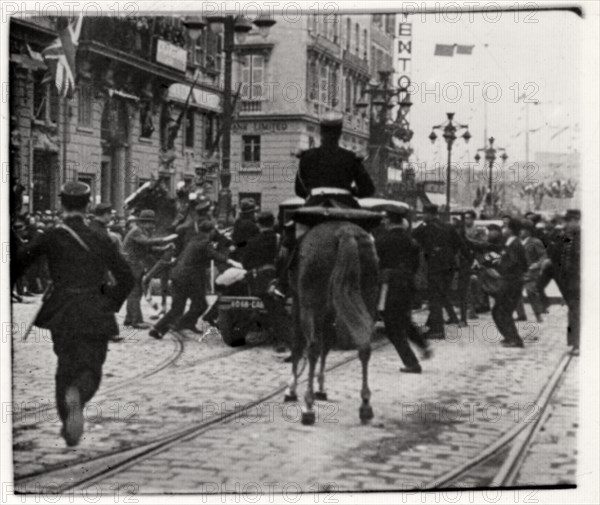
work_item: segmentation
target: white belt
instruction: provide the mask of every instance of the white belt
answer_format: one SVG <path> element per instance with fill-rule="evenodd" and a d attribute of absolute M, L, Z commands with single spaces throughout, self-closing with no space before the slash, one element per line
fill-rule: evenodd
<path fill-rule="evenodd" d="M 311 196 L 320 195 L 332 195 L 336 194 L 341 195 L 351 195 L 350 191 L 341 188 L 325 187 L 319 187 L 311 189 Z"/>

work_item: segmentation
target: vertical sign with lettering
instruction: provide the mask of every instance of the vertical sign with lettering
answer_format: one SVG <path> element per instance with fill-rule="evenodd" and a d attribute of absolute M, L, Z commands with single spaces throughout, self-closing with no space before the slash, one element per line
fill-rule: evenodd
<path fill-rule="evenodd" d="M 409 21 L 408 14 L 402 13 L 397 16 L 397 24 L 394 41 L 394 64 L 396 85 L 400 87 L 406 87 L 410 81 L 412 66 L 412 23 Z"/>

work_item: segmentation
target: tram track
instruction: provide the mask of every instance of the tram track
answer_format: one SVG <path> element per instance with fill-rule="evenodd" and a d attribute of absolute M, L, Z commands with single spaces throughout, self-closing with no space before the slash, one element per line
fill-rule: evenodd
<path fill-rule="evenodd" d="M 535 403 L 539 409 L 538 415 L 533 422 L 519 424 L 504 434 L 475 457 L 450 471 L 438 477 L 424 486 L 424 490 L 441 489 L 463 489 L 467 487 L 471 489 L 495 487 L 509 488 L 518 486 L 518 476 L 533 440 L 547 418 L 548 409 L 560 382 L 573 358 L 571 352 L 565 352 L 562 356 L 549 379 L 536 399 Z"/>
<path fill-rule="evenodd" d="M 184 351 L 184 339 L 178 333 L 172 333 L 174 345 L 172 352 L 156 365 L 137 374 L 125 378 L 116 383 L 101 389 L 98 393 L 97 400 L 102 400 L 104 396 L 113 392 L 130 388 L 136 385 L 141 381 L 159 373 L 170 367 L 179 360 Z M 43 414 L 56 407 L 54 403 L 50 402 L 45 405 L 37 403 L 31 406 L 25 406 L 19 411 L 20 417 L 27 418 L 33 414 L 34 419 L 39 417 L 44 419 Z M 32 424 L 36 424 L 42 421 L 37 421 Z"/>
<path fill-rule="evenodd" d="M 193 424 L 192 426 L 169 433 L 153 441 L 116 450 L 96 456 L 86 461 L 79 461 L 69 464 L 58 465 L 51 469 L 22 476 L 15 479 L 15 491 L 22 493 L 40 492 L 62 493 L 70 489 L 98 483 L 126 469 L 187 440 L 192 439 L 217 426 L 227 424 L 252 409 L 284 393 L 287 387 L 287 383 L 270 391 L 256 399 L 248 402 L 230 411 L 222 412 L 213 418 Z M 328 367 L 329 372 L 358 360 L 358 356 L 354 354 Z M 389 344 L 388 340 L 372 345 L 373 352 Z M 299 383 L 305 383 L 307 379 L 303 378 Z M 300 376 L 306 365 L 305 359 Z"/>

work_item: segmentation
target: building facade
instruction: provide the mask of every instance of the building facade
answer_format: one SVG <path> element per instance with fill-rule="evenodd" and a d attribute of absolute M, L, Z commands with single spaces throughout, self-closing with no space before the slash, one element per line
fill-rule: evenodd
<path fill-rule="evenodd" d="M 356 106 L 363 96 L 363 92 L 369 81 L 377 76 L 378 66 L 391 64 L 392 34 L 387 34 L 385 26 L 377 27 L 379 44 L 373 43 L 373 27 L 371 15 L 309 15 L 292 22 L 281 16 L 275 16 L 276 23 L 271 29 L 268 41 L 263 40 L 257 30 L 249 33 L 245 43 L 239 46 L 234 74 L 235 88 L 239 90 L 239 101 L 232 131 L 232 190 L 235 202 L 251 196 L 263 210 L 276 211 L 281 202 L 294 196 L 294 181 L 299 161 L 295 155 L 298 151 L 319 145 L 319 119 L 326 111 L 335 110 L 345 113 L 341 146 L 366 155 L 369 141 L 369 122 L 366 114 Z"/>
<path fill-rule="evenodd" d="M 24 210 L 57 209 L 59 188 L 66 180 L 82 180 L 92 187 L 94 203 L 109 201 L 120 214 L 126 197 L 151 178 L 163 178 L 173 189 L 178 181 L 193 181 L 197 167 L 208 157 L 214 157 L 219 118 L 222 75 L 220 36 L 205 29 L 196 41 L 191 40 L 178 17 L 84 18 L 77 53 L 76 91 L 72 98 L 59 98 L 55 84 L 44 79 L 47 69 L 40 52 L 56 39 L 58 18 L 12 18 L 10 28 L 10 116 L 11 137 L 10 162 L 11 176 L 25 187 Z M 185 109 L 191 83 L 197 78 L 196 86 Z"/>
<path fill-rule="evenodd" d="M 81 180 L 91 185 L 94 203 L 109 202 L 122 215 L 125 198 L 150 179 L 162 178 L 173 191 L 179 181 L 194 182 L 198 167 L 211 167 L 215 198 L 218 190 L 219 145 L 223 84 L 223 35 L 204 27 L 198 38 L 192 41 L 179 16 L 139 17 L 84 18 L 76 60 L 76 93 L 68 100 L 58 96 L 54 83 L 44 80 L 47 70 L 41 52 L 57 38 L 59 18 L 12 18 L 10 28 L 10 175 L 25 187 L 23 211 L 57 209 L 60 185 L 68 180 Z M 233 73 L 234 112 L 231 148 L 232 191 L 235 203 L 252 196 L 261 208 L 275 211 L 280 202 L 294 195 L 294 180 L 298 164 L 297 151 L 319 145 L 319 119 L 326 111 L 337 110 L 345 114 L 342 146 L 366 154 L 369 142 L 369 121 L 366 113 L 356 106 L 370 80 L 377 78 L 377 71 L 392 66 L 393 16 L 349 15 L 310 15 L 291 20 L 276 14 L 276 23 L 266 35 L 254 26 L 242 44 L 236 44 Z"/>

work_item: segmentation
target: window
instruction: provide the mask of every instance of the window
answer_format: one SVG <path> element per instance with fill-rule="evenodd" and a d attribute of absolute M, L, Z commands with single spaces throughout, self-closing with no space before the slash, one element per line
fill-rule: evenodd
<path fill-rule="evenodd" d="M 253 163 L 260 162 L 261 150 L 261 139 L 260 135 L 242 135 L 243 151 L 243 163 Z"/>
<path fill-rule="evenodd" d="M 215 144 L 217 135 L 219 130 L 219 121 L 217 116 L 213 113 L 204 115 L 204 149 L 209 152 L 216 148 Z"/>
<path fill-rule="evenodd" d="M 309 60 L 308 64 L 307 81 L 308 99 L 312 101 L 318 99 L 318 88 L 317 65 L 315 60 Z"/>
<path fill-rule="evenodd" d="M 79 126 L 91 128 L 92 124 L 93 91 L 91 84 L 87 83 L 80 86 L 78 91 L 78 122 Z"/>
<path fill-rule="evenodd" d="M 338 102 L 338 75 L 337 70 L 334 65 L 329 68 L 329 83 L 328 103 L 334 108 Z"/>
<path fill-rule="evenodd" d="M 309 30 L 314 34 L 318 33 L 317 32 L 317 16 L 316 14 L 312 14 L 309 19 Z"/>
<path fill-rule="evenodd" d="M 48 82 L 44 82 L 45 72 L 43 71 L 34 72 L 33 114 L 35 119 L 46 122 L 57 123 L 59 116 L 59 101 L 58 92 L 53 81 Z"/>
<path fill-rule="evenodd" d="M 240 66 L 240 73 L 239 80 L 242 84 L 240 94 L 243 99 L 250 100 L 262 100 L 264 93 L 263 85 L 264 81 L 265 64 L 265 60 L 262 55 L 250 54 L 242 57 L 243 66 Z"/>
<path fill-rule="evenodd" d="M 336 14 L 333 17 L 333 41 L 336 45 L 340 43 L 340 26 L 341 28 L 340 21 L 340 16 Z"/>
<path fill-rule="evenodd" d="M 185 124 L 185 147 L 192 148 L 194 147 L 194 125 L 195 113 L 193 109 L 189 109 L 186 113 Z"/>
<path fill-rule="evenodd" d="M 222 39 L 220 34 L 216 34 L 207 29 L 206 34 L 206 57 L 205 66 L 207 69 L 220 72 L 222 65 Z"/>
<path fill-rule="evenodd" d="M 368 34 L 366 29 L 364 29 L 363 32 L 363 42 L 362 46 L 363 52 L 364 52 L 363 57 L 366 61 L 367 57 L 368 49 Z"/>
<path fill-rule="evenodd" d="M 347 112 L 351 112 L 353 108 L 352 93 L 352 81 L 351 77 L 348 75 L 346 76 L 345 85 L 345 111 Z"/>
<path fill-rule="evenodd" d="M 319 88 L 320 92 L 319 101 L 323 104 L 327 104 L 329 95 L 328 68 L 326 65 L 322 64 L 320 68 L 320 74 L 319 72 L 320 77 Z"/>
<path fill-rule="evenodd" d="M 200 66 L 204 66 L 205 62 L 205 55 L 206 41 L 207 37 L 206 34 L 206 30 L 202 30 L 202 31 L 198 37 L 193 43 L 191 54 L 191 60 L 194 65 Z"/>
<path fill-rule="evenodd" d="M 360 57 L 360 30 L 359 25 L 357 22 L 355 25 L 355 32 L 354 36 L 355 40 L 355 54 Z"/>
<path fill-rule="evenodd" d="M 351 49 L 351 40 L 352 36 L 351 27 L 351 19 L 347 17 L 346 22 L 346 49 L 349 53 Z"/>

